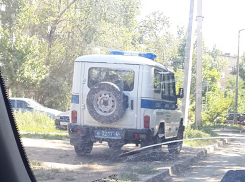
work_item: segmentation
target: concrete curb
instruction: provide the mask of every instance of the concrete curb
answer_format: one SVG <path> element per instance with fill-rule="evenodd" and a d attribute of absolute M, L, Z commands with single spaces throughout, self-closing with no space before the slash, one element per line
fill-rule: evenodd
<path fill-rule="evenodd" d="M 193 156 L 189 158 L 177 162 L 167 169 L 164 169 L 157 173 L 144 179 L 143 182 L 154 182 L 163 181 L 164 177 L 166 179 L 171 177 L 171 176 L 180 172 L 182 172 L 185 170 L 195 162 L 196 162 L 201 159 L 205 156 L 212 153 L 220 147 L 221 147 L 228 143 L 231 140 L 225 139 L 221 139 L 223 140 L 219 141 L 212 145 L 206 147 L 202 149 Z"/>

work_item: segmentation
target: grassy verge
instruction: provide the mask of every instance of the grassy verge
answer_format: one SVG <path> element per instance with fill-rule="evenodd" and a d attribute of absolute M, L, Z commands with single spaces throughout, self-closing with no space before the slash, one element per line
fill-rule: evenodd
<path fill-rule="evenodd" d="M 44 134 L 32 133 L 28 133 L 26 134 L 22 134 L 20 135 L 22 139 L 23 138 L 33 138 L 42 139 L 57 140 L 62 140 L 69 139 L 68 133 L 67 135 L 51 134 Z"/>
<path fill-rule="evenodd" d="M 71 171 L 66 169 L 62 169 L 51 167 L 51 168 L 44 165 L 43 164 L 42 162 L 35 160 L 31 161 L 30 160 L 30 165 L 35 176 L 38 182 L 39 181 L 48 181 L 57 179 L 60 181 L 73 181 L 76 179 L 72 176 L 76 175 Z"/>
<path fill-rule="evenodd" d="M 217 125 L 208 125 L 204 126 L 204 128 L 213 129 L 211 130 L 218 129 L 233 129 L 240 130 L 244 130 L 245 128 L 244 126 L 239 124 L 235 125 L 227 125 L 219 124 Z"/>
<path fill-rule="evenodd" d="M 35 138 L 54 139 L 60 139 L 58 140 L 67 139 L 68 137 L 68 132 L 65 130 L 60 130 L 56 129 L 55 125 L 55 121 L 44 113 L 41 113 L 37 111 L 33 112 L 25 112 L 23 113 L 20 111 L 16 112 L 14 112 L 14 115 L 17 126 L 21 134 L 21 137 L 26 138 Z"/>
<path fill-rule="evenodd" d="M 214 132 L 212 130 L 212 129 L 205 127 L 204 127 L 200 130 L 195 130 L 190 127 L 187 127 L 185 131 L 185 135 L 184 139 L 199 138 L 212 137 L 219 136 Z M 207 140 L 197 140 L 185 141 L 184 144 L 189 146 L 192 147 L 203 147 L 212 144 L 216 141 L 218 141 L 218 139 L 209 139 Z"/>
<path fill-rule="evenodd" d="M 134 165 L 133 167 L 127 164 L 124 168 L 120 170 L 119 179 L 119 181 L 127 182 L 130 181 L 139 181 L 140 179 L 140 175 L 148 175 L 153 174 L 157 172 L 153 167 L 148 165 L 144 163 L 139 163 L 138 165 Z"/>

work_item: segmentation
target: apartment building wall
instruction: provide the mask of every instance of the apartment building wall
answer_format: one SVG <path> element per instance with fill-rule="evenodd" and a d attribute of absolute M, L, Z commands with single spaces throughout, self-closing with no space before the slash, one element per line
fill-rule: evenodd
<path fill-rule="evenodd" d="M 228 60 L 228 66 L 224 68 L 221 74 L 220 82 L 221 88 L 223 91 L 226 87 L 226 82 L 228 79 L 228 77 L 236 77 L 236 75 L 232 75 L 231 73 L 233 72 L 236 67 L 237 62 L 237 58 L 234 54 L 233 56 L 228 53 L 221 55 L 220 57 Z"/>

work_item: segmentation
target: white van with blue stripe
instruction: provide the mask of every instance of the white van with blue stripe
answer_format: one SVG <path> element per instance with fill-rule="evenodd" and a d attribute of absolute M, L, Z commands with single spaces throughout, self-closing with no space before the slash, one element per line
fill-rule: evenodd
<path fill-rule="evenodd" d="M 75 61 L 72 92 L 70 121 L 68 128 L 71 145 L 74 145 L 75 150 L 78 155 L 85 155 L 91 152 L 93 147 L 93 143 L 98 141 L 101 142 L 106 141 L 111 149 L 120 149 L 124 145 L 130 143 L 140 144 L 142 146 L 150 145 L 156 143 L 160 143 L 171 140 L 182 139 L 184 130 L 182 113 L 177 107 L 177 98 L 183 98 L 183 88 L 178 89 L 180 94 L 176 95 L 174 74 L 166 67 L 154 61 L 156 55 L 152 53 L 124 52 L 113 51 L 108 55 L 90 55 L 78 57 Z M 169 144 L 169 152 L 180 153 L 182 142 Z"/>

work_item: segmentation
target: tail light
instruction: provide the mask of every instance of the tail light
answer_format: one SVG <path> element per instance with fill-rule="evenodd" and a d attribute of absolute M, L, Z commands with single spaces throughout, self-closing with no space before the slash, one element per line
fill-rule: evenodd
<path fill-rule="evenodd" d="M 138 138 L 140 136 L 137 134 L 135 134 L 135 138 Z"/>
<path fill-rule="evenodd" d="M 77 123 L 77 111 L 73 110 L 71 116 L 72 123 Z"/>
<path fill-rule="evenodd" d="M 144 128 L 149 128 L 150 122 L 150 116 L 144 116 Z"/>

